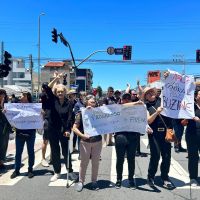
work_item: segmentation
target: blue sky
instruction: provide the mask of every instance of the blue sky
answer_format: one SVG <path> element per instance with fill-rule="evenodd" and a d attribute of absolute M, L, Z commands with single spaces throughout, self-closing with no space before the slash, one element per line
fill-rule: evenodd
<path fill-rule="evenodd" d="M 65 37 L 69 42 L 71 46 L 76 59 L 83 59 L 95 50 L 105 50 L 110 46 L 120 49 L 124 45 L 133 45 L 132 60 L 157 60 L 161 59 L 172 60 L 174 55 L 178 54 L 184 55 L 185 59 L 195 59 L 195 53 L 196 49 L 200 49 L 200 11 L 200 0 L 170 0 L 166 1 L 156 0 L 145 0 L 141 1 L 129 0 L 124 1 L 108 0 L 95 1 L 67 0 L 60 0 L 56 1 L 46 0 L 25 0 L 15 1 L 1 1 L 0 24 L 0 41 L 4 41 L 5 50 L 9 51 L 14 57 L 27 57 L 31 53 L 36 60 L 38 52 L 37 44 L 38 42 L 38 17 L 41 12 L 46 13 L 41 18 L 41 58 L 48 58 L 50 59 L 61 58 L 70 59 L 69 50 L 61 43 L 56 44 L 51 41 L 51 32 L 53 27 L 57 28 L 58 32 L 62 32 Z M 111 85 L 116 89 L 125 89 L 127 81 L 135 86 L 137 79 L 140 79 L 142 84 L 146 84 L 147 71 L 157 69 L 171 69 L 181 72 L 184 66 L 172 65 L 167 66 L 161 65 L 152 65 L 148 64 L 142 65 L 87 63 L 80 66 L 83 68 L 91 68 L 94 74 L 94 87 L 99 85 L 104 89 Z M 110 55 L 103 53 L 99 53 L 92 57 L 93 59 L 122 60 L 122 56 Z M 200 74 L 199 69 L 199 65 L 186 65 L 186 74 Z M 42 59 L 40 64 L 46 64 Z M 37 59 L 34 64 L 37 69 Z"/>

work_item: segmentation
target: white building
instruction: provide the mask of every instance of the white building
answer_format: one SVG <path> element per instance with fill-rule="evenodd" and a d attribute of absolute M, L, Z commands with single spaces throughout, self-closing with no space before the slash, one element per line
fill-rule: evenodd
<path fill-rule="evenodd" d="M 26 87 L 29 89 L 31 89 L 31 75 L 29 71 L 25 68 L 25 64 L 23 59 L 17 59 L 13 58 L 12 60 L 12 64 L 9 66 L 13 69 L 9 72 L 9 75 L 3 79 L 4 83 L 4 85 L 16 85 Z"/>

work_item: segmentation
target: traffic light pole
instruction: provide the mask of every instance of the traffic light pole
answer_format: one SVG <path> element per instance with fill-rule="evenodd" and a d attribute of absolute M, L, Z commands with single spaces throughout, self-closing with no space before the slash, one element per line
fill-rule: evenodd
<path fill-rule="evenodd" d="M 38 93 L 39 95 L 40 85 L 41 80 L 40 75 L 41 75 L 40 72 L 40 20 L 41 16 L 45 15 L 45 13 L 40 13 L 38 17 Z"/>
<path fill-rule="evenodd" d="M 1 45 L 1 64 L 3 64 L 3 56 L 4 48 L 4 44 L 2 40 Z M 3 78 L 0 78 L 0 85 L 3 89 L 3 84 L 4 86 L 3 82 Z"/>
<path fill-rule="evenodd" d="M 75 86 L 76 84 L 76 71 L 78 67 L 92 56 L 97 53 L 100 52 L 107 52 L 107 50 L 99 50 L 95 51 L 88 56 L 77 65 L 76 65 L 75 61 L 71 47 L 69 43 L 65 38 L 62 33 L 57 34 L 57 29 L 54 28 L 52 32 L 51 31 L 52 35 L 52 41 L 56 43 L 57 43 L 57 37 L 59 36 L 62 43 L 67 47 L 68 47 L 70 52 L 73 64 L 74 71 L 75 75 Z"/>
<path fill-rule="evenodd" d="M 97 53 L 100 52 L 107 52 L 107 50 L 98 50 L 96 51 L 95 51 L 92 53 L 78 64 L 77 67 L 78 67 L 92 56 Z"/>

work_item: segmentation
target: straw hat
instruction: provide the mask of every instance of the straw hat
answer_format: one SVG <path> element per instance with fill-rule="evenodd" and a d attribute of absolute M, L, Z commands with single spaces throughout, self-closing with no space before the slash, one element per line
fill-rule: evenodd
<path fill-rule="evenodd" d="M 155 95 L 157 93 L 157 89 L 155 87 L 151 88 L 153 87 L 146 87 L 143 91 L 142 98 L 145 99 L 146 94 L 151 91 L 154 92 L 155 92 Z"/>
<path fill-rule="evenodd" d="M 72 89 L 68 91 L 67 94 L 67 95 L 76 94 L 77 94 L 76 90 Z"/>

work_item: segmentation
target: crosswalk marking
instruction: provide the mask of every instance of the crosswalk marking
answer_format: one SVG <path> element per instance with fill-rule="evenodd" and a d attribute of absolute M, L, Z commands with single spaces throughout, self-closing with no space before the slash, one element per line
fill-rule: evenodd
<path fill-rule="evenodd" d="M 173 183 L 175 185 L 176 189 L 190 189 L 189 181 L 190 182 L 188 171 L 187 173 L 183 168 L 177 161 L 172 158 L 174 157 L 171 157 L 171 163 L 169 175 L 170 179 Z M 147 147 L 148 143 L 148 139 L 142 139 L 142 141 Z M 192 189 L 200 189 L 200 187 L 192 187 Z M 160 161 L 159 163 L 161 163 L 161 158 Z M 185 142 L 184 145 L 185 147 Z"/>
<path fill-rule="evenodd" d="M 65 187 L 67 183 L 67 172 L 66 167 L 63 163 L 61 170 L 61 176 L 58 180 L 54 182 L 50 182 L 48 186 L 63 186 Z M 79 172 L 80 161 L 78 159 L 78 154 L 72 154 L 72 158 L 73 162 L 72 163 L 74 172 Z M 73 185 L 71 180 L 68 181 L 69 185 L 73 186 L 74 184 Z"/>
<path fill-rule="evenodd" d="M 184 169 L 177 161 L 172 158 L 171 159 L 171 165 L 169 174 L 170 178 L 178 190 L 179 189 L 190 189 L 189 180 L 189 176 L 188 172 L 184 170 Z M 26 176 L 23 176 L 27 173 L 28 165 L 28 158 L 26 158 L 23 162 L 24 166 L 20 169 L 21 176 L 17 177 L 14 179 L 10 179 L 10 177 L 14 170 L 11 170 L 4 174 L 0 177 L 0 185 L 11 186 L 12 186 L 16 184 L 22 179 Z M 64 164 L 62 164 L 61 173 L 61 178 L 54 182 L 50 182 L 50 176 L 49 179 L 48 186 L 53 187 L 51 186 L 60 187 L 66 187 L 67 181 L 67 172 L 66 168 Z M 112 146 L 111 168 L 110 175 L 110 179 L 111 183 L 115 183 L 116 181 L 116 153 L 115 148 L 116 147 Z M 78 172 L 79 170 L 80 162 L 78 159 L 78 154 L 72 154 L 72 163 L 74 171 L 74 172 Z M 35 169 L 40 163 L 42 158 L 42 153 L 40 148 L 39 150 L 35 152 L 35 164 L 33 168 Z M 128 167 L 127 160 L 126 158 L 124 162 L 123 175 L 123 180 L 126 180 L 128 177 Z M 148 143 L 148 139 L 141 139 L 141 140 L 147 147 Z M 50 154 L 50 149 L 49 144 L 47 150 L 46 154 L 47 158 Z M 74 185 L 71 180 L 68 181 L 69 185 Z M 200 189 L 200 187 L 192 187 L 192 189 Z M 186 146 L 185 142 L 182 143 L 183 147 L 187 147 Z M 12 164 L 13 162 L 12 160 L 11 162 L 6 164 Z M 138 167 L 136 164 L 136 172 Z M 146 171 L 148 167 L 149 166 L 146 166 Z M 140 161 L 139 164 L 140 166 Z"/>
<path fill-rule="evenodd" d="M 14 169 L 11 170 L 1 176 L 0 181 L 0 185 L 6 185 L 11 186 L 15 184 L 21 180 L 21 179 L 25 177 L 21 175 L 13 179 L 10 179 L 11 174 L 13 173 Z M 36 152 L 35 153 L 35 163 L 33 167 L 33 169 L 37 167 L 40 163 L 42 159 L 42 155 L 41 150 Z M 20 168 L 20 174 L 24 174 L 27 173 L 28 167 L 28 159 L 25 159 L 23 163 L 24 165 L 24 166 Z M 46 156 L 48 156 L 50 155 L 50 148 L 49 146 L 47 147 Z"/>

